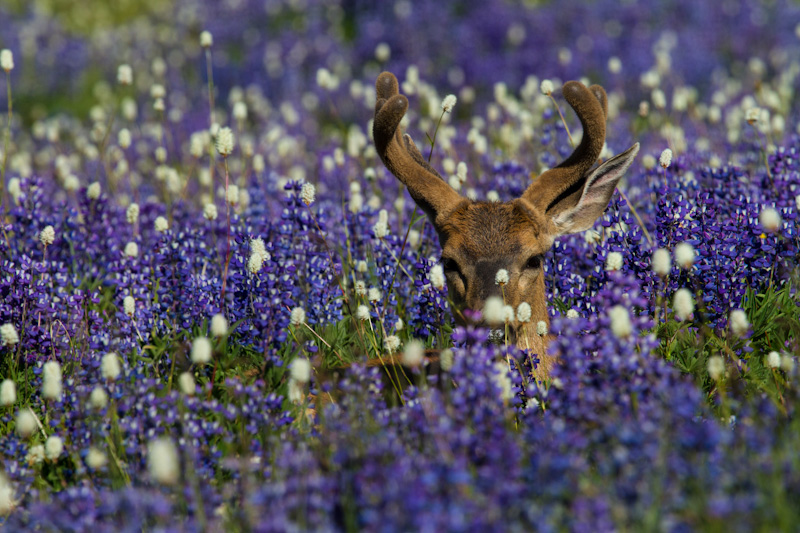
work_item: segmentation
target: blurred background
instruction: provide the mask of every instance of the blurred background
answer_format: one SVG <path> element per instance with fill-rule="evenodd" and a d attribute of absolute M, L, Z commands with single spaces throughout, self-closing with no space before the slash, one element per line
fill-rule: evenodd
<path fill-rule="evenodd" d="M 479 103 L 491 97 L 492 84 L 502 81 L 512 90 L 519 90 L 528 75 L 557 79 L 588 78 L 607 87 L 624 89 L 626 105 L 633 109 L 658 86 L 670 97 L 677 88 L 690 87 L 692 100 L 708 104 L 714 89 L 724 89 L 731 80 L 752 91 L 779 73 L 797 70 L 800 14 L 797 3 L 784 0 L 660 1 L 630 0 L 564 1 L 482 0 L 478 1 L 404 0 L 377 2 L 366 0 L 119 0 L 111 3 L 101 0 L 5 0 L 0 7 L 0 46 L 11 49 L 17 57 L 15 103 L 23 119 L 29 121 L 59 110 L 87 114 L 105 84 L 112 83 L 119 63 L 133 65 L 136 87 L 145 90 L 158 79 L 167 80 L 173 105 L 188 111 L 193 97 L 204 89 L 205 67 L 198 36 L 203 29 L 213 33 L 215 81 L 223 97 L 235 86 L 258 85 L 272 102 L 314 91 L 316 71 L 323 66 L 344 82 L 355 79 L 369 84 L 380 70 L 389 69 L 401 74 L 412 64 L 418 67 L 420 77 L 449 94 L 472 88 Z M 347 106 L 337 106 L 340 113 L 349 113 Z M 790 95 L 779 95 L 787 103 Z"/>

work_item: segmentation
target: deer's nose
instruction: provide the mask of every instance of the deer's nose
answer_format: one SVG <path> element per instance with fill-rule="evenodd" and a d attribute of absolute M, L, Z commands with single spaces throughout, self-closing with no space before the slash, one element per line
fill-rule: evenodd
<path fill-rule="evenodd" d="M 501 295 L 501 288 L 496 280 L 499 271 L 504 271 L 506 280 L 508 277 L 508 261 L 502 257 L 497 259 L 484 260 L 477 263 L 475 267 L 475 277 L 477 284 L 476 290 L 478 298 L 484 301 L 491 296 L 497 296 Z"/>

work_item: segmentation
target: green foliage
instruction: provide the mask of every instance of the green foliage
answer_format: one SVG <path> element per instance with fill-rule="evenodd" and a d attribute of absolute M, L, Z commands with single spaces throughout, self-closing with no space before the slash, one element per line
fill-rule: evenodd
<path fill-rule="evenodd" d="M 655 333 L 660 341 L 661 355 L 684 373 L 692 375 L 700 387 L 709 394 L 712 407 L 718 407 L 718 396 L 724 393 L 724 387 L 740 389 L 746 397 L 765 394 L 781 407 L 788 385 L 783 374 L 776 369 L 769 368 L 766 362 L 767 356 L 771 351 L 800 353 L 800 304 L 796 290 L 791 283 L 780 287 L 770 286 L 764 293 L 756 293 L 749 287 L 740 305 L 745 312 L 753 330 L 747 339 L 739 339 L 730 331 L 717 332 L 705 325 L 702 318 L 702 309 L 698 311 L 696 320 L 681 323 L 673 317 L 656 325 Z M 713 356 L 722 356 L 726 367 L 726 375 L 720 384 L 710 377 L 708 371 L 708 360 Z"/>

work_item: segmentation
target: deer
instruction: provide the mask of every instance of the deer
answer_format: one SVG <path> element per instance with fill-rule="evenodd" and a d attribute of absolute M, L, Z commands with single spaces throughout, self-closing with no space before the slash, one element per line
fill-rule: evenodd
<path fill-rule="evenodd" d="M 397 79 L 391 72 L 383 72 L 377 77 L 373 135 L 376 151 L 387 169 L 406 187 L 411 197 L 434 227 L 441 247 L 441 263 L 446 279 L 449 299 L 456 311 L 481 311 L 488 298 L 502 295 L 505 303 L 516 310 L 523 301 L 531 306 L 531 320 L 521 323 L 515 319 L 508 323 L 509 337 L 519 348 L 528 349 L 540 359 L 533 375 L 538 379 L 546 378 L 556 363 L 556 357 L 547 354 L 548 336 L 536 334 L 539 321 L 550 327 L 543 268 L 544 254 L 551 249 L 557 237 L 590 229 L 605 210 L 619 181 L 633 161 L 639 150 L 639 143 L 599 164 L 598 160 L 605 143 L 608 102 L 605 90 L 599 85 L 586 86 L 578 81 L 569 81 L 562 86 L 562 94 L 577 116 L 583 128 L 582 140 L 567 159 L 535 178 L 520 197 L 507 202 L 472 201 L 457 193 L 424 158 L 409 135 L 403 133 L 400 123 L 410 106 L 407 97 L 400 93 Z M 469 318 L 478 314 L 455 312 L 456 323 L 486 326 L 486 321 Z M 494 280 L 499 269 L 507 270 L 508 280 L 502 288 Z"/>

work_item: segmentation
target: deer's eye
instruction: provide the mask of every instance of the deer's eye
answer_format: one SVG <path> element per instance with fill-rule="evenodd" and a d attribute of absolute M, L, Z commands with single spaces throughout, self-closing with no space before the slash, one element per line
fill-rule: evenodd
<path fill-rule="evenodd" d="M 455 260 L 448 258 L 443 257 L 441 260 L 442 267 L 445 272 L 449 272 L 456 273 L 460 274 L 460 270 L 458 264 Z"/>
<path fill-rule="evenodd" d="M 542 262 L 542 255 L 534 255 L 529 258 L 526 264 L 525 269 L 540 269 Z"/>

